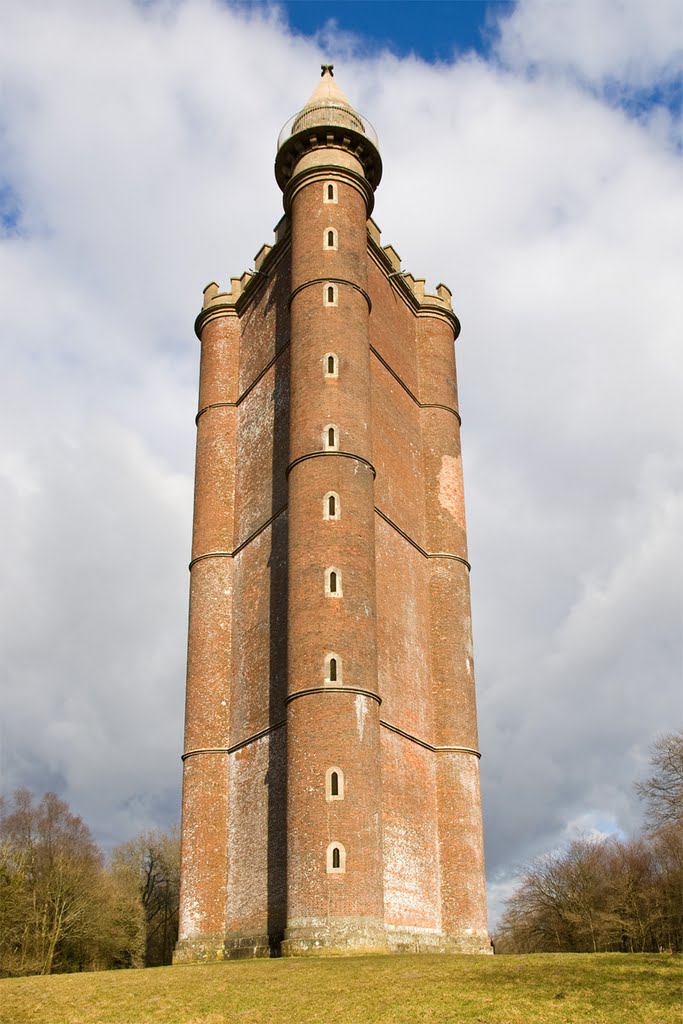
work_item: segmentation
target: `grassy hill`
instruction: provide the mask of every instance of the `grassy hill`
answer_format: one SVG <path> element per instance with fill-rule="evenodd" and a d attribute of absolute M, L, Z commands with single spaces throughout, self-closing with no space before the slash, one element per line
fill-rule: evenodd
<path fill-rule="evenodd" d="M 682 960 L 669 955 L 565 954 L 529 956 L 426 956 L 322 958 L 215 963 L 142 970 L 0 980 L 0 1023 L 5 1024 L 215 1024 L 447 1024 L 639 1024 L 681 1024 Z"/>

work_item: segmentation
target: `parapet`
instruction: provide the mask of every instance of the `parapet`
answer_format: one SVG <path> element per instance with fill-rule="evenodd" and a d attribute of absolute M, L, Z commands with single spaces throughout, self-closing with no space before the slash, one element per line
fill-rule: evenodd
<path fill-rule="evenodd" d="M 415 311 L 433 315 L 443 311 L 453 325 L 457 337 L 460 327 L 459 322 L 453 311 L 451 290 L 442 283 L 437 285 L 435 295 L 425 291 L 425 279 L 416 277 L 402 268 L 400 256 L 393 246 L 381 244 L 381 230 L 371 218 L 367 222 L 368 245 L 371 253 L 392 284 Z M 289 220 L 285 215 L 274 228 L 274 245 L 264 244 L 254 256 L 254 268 L 246 271 L 239 277 L 230 278 L 230 291 L 221 291 L 218 282 L 212 281 L 204 287 L 202 310 L 195 324 L 197 335 L 210 309 L 221 310 L 237 315 L 261 280 L 265 280 L 282 253 L 289 238 Z"/>
<path fill-rule="evenodd" d="M 288 239 L 289 229 L 289 221 L 285 215 L 274 228 L 274 245 L 264 244 L 254 257 L 254 268 L 246 271 L 239 277 L 231 277 L 229 291 L 221 290 L 219 284 L 213 280 L 203 288 L 203 298 L 202 309 L 195 323 L 195 330 L 198 335 L 201 327 L 206 320 L 206 314 L 211 310 L 221 309 L 228 313 L 239 314 L 238 306 L 242 306 L 242 300 L 249 301 L 246 297 L 251 293 L 259 280 L 264 280 L 285 248 L 282 244 Z"/>
<path fill-rule="evenodd" d="M 408 292 L 412 299 L 412 304 L 421 307 L 441 308 L 453 314 L 452 293 L 450 289 L 442 283 L 437 285 L 435 294 L 425 292 L 425 279 L 417 278 L 407 271 L 402 269 L 400 256 L 392 245 L 381 245 L 381 231 L 378 225 L 370 218 L 367 223 L 369 247 L 379 265 L 384 269 L 389 279 L 397 284 L 404 294 Z"/>

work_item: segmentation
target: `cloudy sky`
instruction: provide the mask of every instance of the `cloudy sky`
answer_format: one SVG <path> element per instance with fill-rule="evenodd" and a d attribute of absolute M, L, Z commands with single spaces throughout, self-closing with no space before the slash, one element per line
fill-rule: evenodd
<path fill-rule="evenodd" d="M 3 346 L 0 380 L 1 668 L 0 783 L 4 794 L 21 785 L 62 794 L 107 848 L 146 827 L 167 825 L 178 817 L 198 350 L 192 327 L 205 283 L 241 274 L 270 235 L 282 209 L 272 170 L 277 131 L 316 86 L 321 60 L 334 59 L 338 82 L 379 133 L 385 168 L 374 216 L 412 273 L 451 285 L 463 329 L 458 351 L 472 576 L 488 868 L 494 916 L 521 863 L 581 830 L 630 832 L 640 821 L 631 781 L 645 771 L 654 736 L 680 725 L 681 513 L 683 498 L 680 416 L 683 276 L 683 8 L 677 0 L 521 0 L 516 4 L 405 3 L 393 13 L 385 4 L 234 4 L 203 0 L 6 0 L 0 7 L 0 312 Z"/>

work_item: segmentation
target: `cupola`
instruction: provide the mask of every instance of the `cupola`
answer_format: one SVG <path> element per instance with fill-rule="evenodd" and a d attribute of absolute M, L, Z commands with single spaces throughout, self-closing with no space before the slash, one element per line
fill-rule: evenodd
<path fill-rule="evenodd" d="M 306 153 L 316 149 L 330 148 L 346 150 L 358 159 L 369 184 L 375 189 L 381 180 L 382 166 L 377 135 L 370 122 L 353 108 L 335 80 L 333 74 L 333 64 L 322 64 L 321 79 L 304 107 L 286 122 L 278 138 L 278 149 L 275 164 L 275 174 L 278 184 L 283 191 L 291 178 L 298 160 Z"/>

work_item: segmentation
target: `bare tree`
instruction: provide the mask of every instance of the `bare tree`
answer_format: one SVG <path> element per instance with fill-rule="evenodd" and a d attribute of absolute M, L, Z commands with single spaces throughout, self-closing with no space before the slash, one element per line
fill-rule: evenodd
<path fill-rule="evenodd" d="M 3 804 L 0 812 L 0 974 L 46 974 L 58 971 L 91 969 L 119 963 L 127 966 L 136 963 L 135 940 L 124 892 L 104 870 L 101 853 L 84 821 L 71 813 L 67 804 L 53 793 L 46 793 L 37 804 L 28 790 L 15 792 L 12 805 Z"/>
<path fill-rule="evenodd" d="M 659 736 L 651 749 L 650 763 L 653 770 L 651 776 L 644 781 L 635 784 L 635 788 L 639 795 L 647 801 L 647 826 L 651 831 L 667 825 L 683 826 L 683 730 Z"/>
<path fill-rule="evenodd" d="M 143 833 L 114 850 L 112 868 L 126 873 L 136 887 L 144 913 L 145 925 L 145 966 L 158 966 L 171 963 L 178 932 L 180 850 L 179 829 L 175 827 L 168 832 L 152 831 Z"/>
<path fill-rule="evenodd" d="M 606 924 L 609 914 L 606 896 L 607 882 L 603 841 L 599 839 L 580 837 L 570 843 L 565 851 L 535 860 L 526 871 L 519 887 L 507 902 L 497 938 L 497 949 L 510 952 L 561 951 L 595 951 L 603 947 Z"/>
<path fill-rule="evenodd" d="M 648 822 L 644 835 L 627 840 L 616 837 L 576 838 L 563 851 L 535 860 L 526 870 L 519 886 L 507 901 L 496 939 L 497 952 L 507 952 L 619 950 L 625 952 L 683 950 L 683 732 L 661 737 L 654 746 L 652 756 L 653 775 L 637 788 L 648 801 Z"/>

